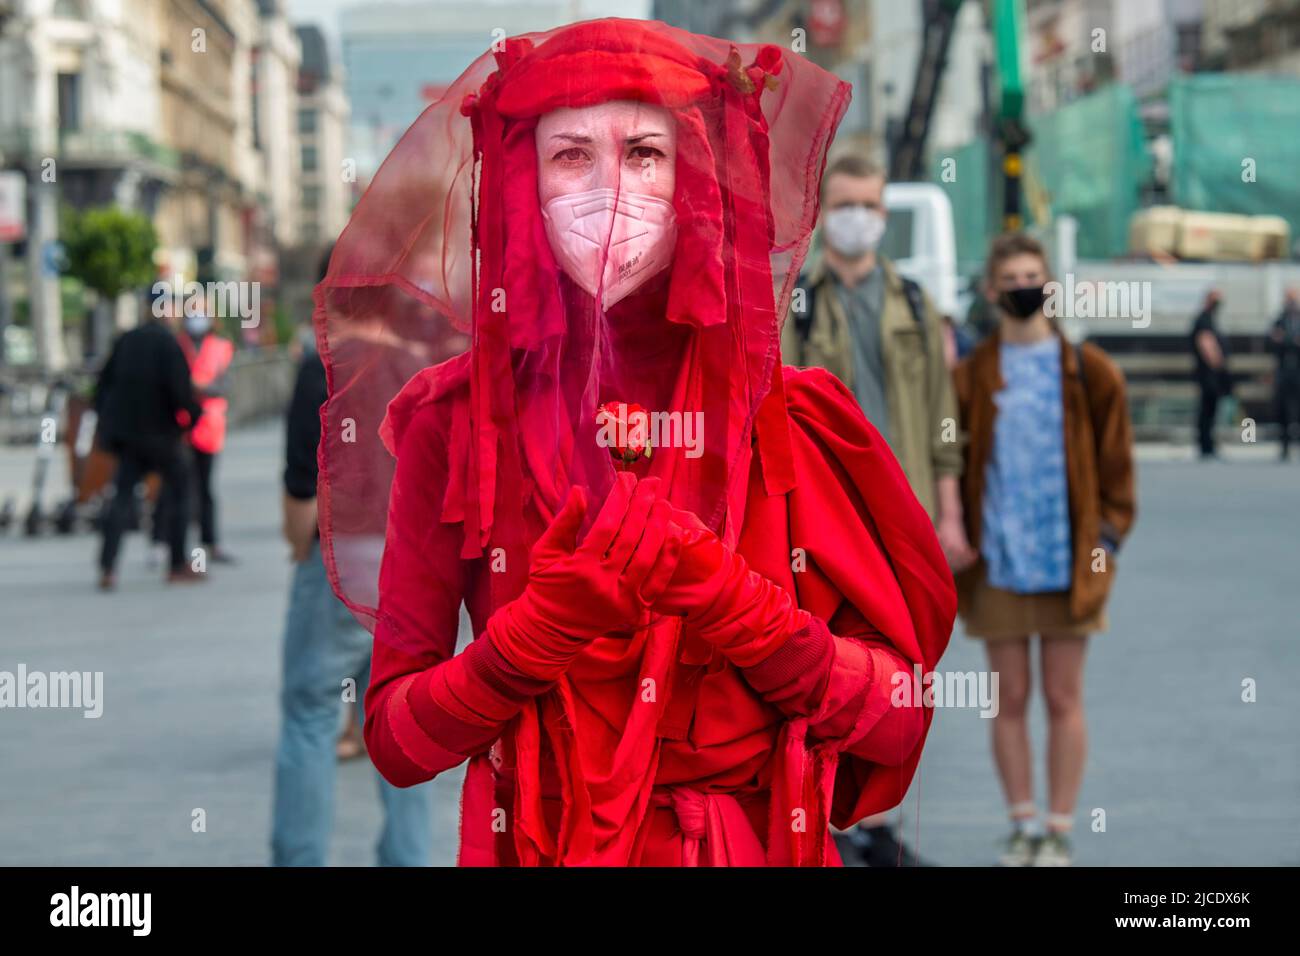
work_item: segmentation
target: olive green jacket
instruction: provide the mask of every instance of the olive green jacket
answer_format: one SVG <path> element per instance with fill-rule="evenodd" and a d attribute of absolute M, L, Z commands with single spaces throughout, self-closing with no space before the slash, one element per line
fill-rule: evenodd
<path fill-rule="evenodd" d="M 960 477 L 963 463 L 957 407 L 952 380 L 944 360 L 942 321 L 927 296 L 925 300 L 924 334 L 912 314 L 900 276 L 892 263 L 882 257 L 877 265 L 884 270 L 885 287 L 881 334 L 890 445 L 922 506 L 936 518 L 935 480 L 941 476 Z M 794 320 L 795 312 L 806 307 L 797 292 L 782 332 L 783 362 L 800 367 L 819 366 L 827 369 L 853 390 L 854 367 L 850 323 L 824 262 L 819 258 L 807 275 L 807 286 L 815 289 L 812 320 L 806 340 L 801 338 Z"/>

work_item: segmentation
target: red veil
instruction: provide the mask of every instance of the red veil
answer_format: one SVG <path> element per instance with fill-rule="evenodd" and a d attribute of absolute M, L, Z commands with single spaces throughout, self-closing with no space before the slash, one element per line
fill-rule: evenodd
<path fill-rule="evenodd" d="M 547 521 L 574 482 L 587 485 L 598 503 L 617 473 L 609 452 L 592 442 L 598 402 L 630 399 L 637 382 L 672 380 L 676 411 L 701 411 L 705 431 L 697 458 L 678 448 L 657 449 L 651 473 L 665 476 L 673 501 L 735 538 L 725 518 L 729 493 L 743 492 L 745 458 L 755 415 L 779 368 L 779 324 L 809 243 L 826 149 L 850 96 L 847 84 L 774 46 L 739 46 L 651 22 L 602 20 L 508 40 L 476 61 L 411 127 L 382 166 L 335 247 L 327 276 L 315 291 L 317 332 L 330 380 L 330 398 L 322 413 L 320 519 L 325 560 L 340 596 L 373 630 L 379 562 L 394 460 L 374 446 L 378 433 L 392 452 L 396 435 L 422 405 L 468 381 L 472 411 L 453 444 L 447 488 L 432 488 L 446 521 L 465 522 L 464 557 L 524 545 L 521 508 L 530 501 Z M 669 107 L 677 122 L 677 247 L 670 276 L 604 314 L 561 273 L 547 243 L 537 197 L 536 118 L 555 107 L 588 105 L 612 99 L 636 100 Z M 681 330 L 666 343 L 662 331 L 617 319 L 652 308 Z M 507 601 L 523 584 L 511 574 L 493 577 Z"/>
<path fill-rule="evenodd" d="M 616 476 L 616 462 L 595 440 L 597 405 L 616 400 L 699 417 L 704 429 L 695 448 L 666 444 L 636 468 L 662 478 L 666 493 L 737 548 L 749 498 L 779 501 L 806 474 L 789 514 L 825 546 L 799 602 L 828 621 L 842 603 L 855 604 L 906 661 L 934 666 L 952 623 L 952 584 L 929 524 L 896 464 L 841 386 L 823 375 L 785 395 L 778 332 L 813 229 L 828 145 L 850 99 L 848 84 L 776 46 L 734 44 L 650 22 L 613 19 L 510 39 L 479 59 L 412 125 L 379 171 L 335 247 L 327 275 L 315 291 L 317 333 L 331 394 L 322 411 L 319 496 L 322 549 L 334 589 L 383 646 L 425 661 L 452 653 L 431 654 L 379 611 L 379 581 L 396 452 L 417 415 L 434 413 L 441 436 L 427 476 L 406 487 L 466 564 L 494 563 L 465 596 L 478 634 L 485 616 L 516 597 L 527 582 L 528 550 L 576 484 L 586 486 L 597 506 Z M 538 194 L 537 121 L 549 110 L 633 100 L 669 109 L 676 128 L 676 252 L 669 269 L 605 311 L 560 270 L 548 241 Z M 655 717 L 618 717 L 629 683 L 648 668 L 671 680 L 674 661 L 699 664 L 665 629 L 650 629 L 598 661 L 578 659 L 573 676 L 526 708 L 508 734 L 522 768 L 550 747 L 566 789 L 565 836 L 553 838 L 541 821 L 536 780 L 521 775 L 517 844 L 522 861 L 627 862 L 632 834 L 618 829 L 644 812 L 657 758 Z M 898 803 L 920 756 L 910 743 L 896 766 L 842 765 L 837 824 Z M 804 803 L 800 788 L 831 786 L 835 760 L 808 757 L 800 727 L 790 722 L 780 743 L 782 801 Z M 494 860 L 491 834 L 469 832 L 471 799 L 489 807 L 492 766 L 480 753 L 470 760 L 462 825 L 462 861 Z M 763 573 L 790 580 L 788 532 L 782 527 Z M 816 861 L 820 849 L 772 845 L 771 860 Z M 418 562 L 433 533 L 406 542 L 403 560 Z M 427 577 L 421 585 L 462 595 L 464 583 Z M 385 565 L 389 586 L 413 571 Z"/>

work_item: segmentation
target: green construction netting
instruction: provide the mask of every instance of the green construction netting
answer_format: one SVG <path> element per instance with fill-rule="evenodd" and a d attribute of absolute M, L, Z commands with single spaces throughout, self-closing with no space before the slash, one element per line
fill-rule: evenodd
<path fill-rule="evenodd" d="M 1129 218 L 1139 208 L 1142 183 L 1150 176 L 1150 163 L 1136 101 L 1130 87 L 1114 83 L 1054 111 L 1029 119 L 1033 141 L 1027 153 L 1027 208 L 1035 212 L 1032 200 L 1035 187 L 1041 187 L 1051 219 L 1068 213 L 1078 221 L 1077 251 L 1080 258 L 1105 258 L 1124 255 L 1128 247 Z M 1039 225 L 1046 225 L 1039 216 L 1034 216 Z"/>
<path fill-rule="evenodd" d="M 1103 258 L 1122 255 L 1127 251 L 1129 219 L 1138 208 L 1143 182 L 1149 177 L 1150 164 L 1135 98 L 1128 87 L 1113 84 L 1052 112 L 1029 119 L 1033 140 L 1025 153 L 1022 208 L 1027 223 L 1043 231 L 1056 216 L 1070 214 L 1078 220 L 1077 253 L 1082 258 Z M 989 239 L 1001 230 L 1002 184 L 999 155 L 987 140 L 978 140 L 959 148 L 933 156 L 933 180 L 944 188 L 953 204 L 960 268 L 966 275 L 979 270 Z M 956 181 L 944 182 L 944 160 L 956 160 Z"/>
<path fill-rule="evenodd" d="M 934 157 L 932 180 L 943 188 L 952 204 L 959 271 L 962 275 L 977 274 L 981 269 L 989 238 L 998 228 L 997 211 L 1000 207 L 999 192 L 991 186 L 995 169 L 989 143 L 985 140 L 977 140 L 957 149 Z"/>
<path fill-rule="evenodd" d="M 1281 215 L 1289 221 L 1293 236 L 1300 235 L 1300 189 L 1296 179 L 1300 164 L 1300 79 L 1246 74 L 1203 74 L 1175 79 L 1169 90 L 1170 123 L 1174 149 L 1173 194 L 1175 203 L 1184 208 L 1216 212 Z M 1245 181 L 1245 160 L 1253 160 L 1253 182 Z"/>

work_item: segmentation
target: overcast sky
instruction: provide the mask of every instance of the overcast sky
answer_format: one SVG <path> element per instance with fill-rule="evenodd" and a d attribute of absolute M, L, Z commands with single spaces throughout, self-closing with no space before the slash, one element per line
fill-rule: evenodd
<path fill-rule="evenodd" d="M 338 43 L 338 15 L 340 10 L 350 6 L 364 5 L 365 0 L 288 0 L 287 5 L 294 23 L 313 23 L 324 27 L 333 42 Z M 605 16 L 617 16 L 633 18 L 648 17 L 651 5 L 650 0 L 569 0 L 577 12 L 575 19 L 588 19 Z M 484 0 L 485 5 L 490 5 L 490 0 Z M 527 2 L 527 0 L 514 0 L 514 2 Z"/>

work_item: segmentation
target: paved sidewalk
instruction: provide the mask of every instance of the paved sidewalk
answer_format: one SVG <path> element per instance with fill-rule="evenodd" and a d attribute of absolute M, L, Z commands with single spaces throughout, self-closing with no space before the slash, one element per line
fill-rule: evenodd
<path fill-rule="evenodd" d="M 211 567 L 206 583 L 168 588 L 147 564 L 141 535 L 128 536 L 120 563 L 118 591 L 104 595 L 93 588 L 98 539 L 86 533 L 67 538 L 23 539 L 13 532 L 0 539 L 1 669 L 103 671 L 105 708 L 99 719 L 84 719 L 80 712 L 53 710 L 0 710 L 0 864 L 57 864 L 260 865 L 268 862 L 273 762 L 279 727 L 280 652 L 291 565 L 279 533 L 283 433 L 277 423 L 234 432 L 218 465 L 220 532 L 239 565 Z M 371 865 L 381 819 L 374 772 L 366 760 L 340 766 L 333 865 Z M 455 859 L 459 772 L 436 780 L 435 863 L 452 864 Z M 26 508 L 31 454 L 3 448 L 0 452 L 0 498 L 20 479 Z M 207 833 L 190 831 L 194 808 L 206 811 Z"/>
<path fill-rule="evenodd" d="M 96 540 L 87 534 L 29 541 L 12 532 L 0 538 L 0 669 L 104 671 L 104 716 L 57 710 L 0 710 L 0 864 L 262 864 L 267 861 L 272 764 L 278 729 L 279 650 L 290 566 L 279 533 L 280 427 L 270 424 L 235 432 L 218 469 L 224 540 L 241 563 L 212 569 L 207 584 L 169 590 L 147 566 L 140 536 L 127 540 L 117 594 L 102 595 L 93 588 Z M 1267 447 L 1226 450 L 1232 460 L 1201 465 L 1184 448 L 1143 448 L 1138 530 L 1118 560 L 1119 581 L 1110 610 L 1112 632 L 1095 640 L 1086 675 L 1091 747 L 1076 847 L 1082 864 L 1300 864 L 1300 462 L 1279 466 Z M 921 852 L 938 863 L 989 863 L 1005 824 L 988 745 L 988 724 L 972 709 L 940 711 L 919 777 L 901 813 L 908 838 L 916 838 L 919 797 Z M 380 818 L 371 769 L 356 761 L 340 768 L 334 864 L 369 865 Z M 460 772 L 435 780 L 439 865 L 454 862 Z M 0 499 L 13 492 L 27 507 L 31 451 L 0 448 Z M 982 647 L 957 634 L 941 670 L 977 670 L 983 666 Z M 1086 813 L 1105 809 L 1107 832 L 1090 833 Z M 1240 702 L 1244 678 L 1258 681 L 1258 703 Z M 195 808 L 206 811 L 207 833 L 190 831 Z M 1038 700 L 1033 737 L 1040 752 L 1045 734 Z"/>

